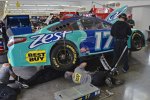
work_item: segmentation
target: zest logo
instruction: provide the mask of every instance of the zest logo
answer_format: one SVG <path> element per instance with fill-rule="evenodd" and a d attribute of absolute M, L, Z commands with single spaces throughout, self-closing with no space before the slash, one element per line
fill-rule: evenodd
<path fill-rule="evenodd" d="M 66 33 L 70 33 L 65 31 L 64 32 L 60 32 L 52 34 L 43 34 L 35 35 L 30 37 L 31 39 L 35 39 L 34 40 L 30 45 L 29 48 L 31 49 L 41 45 L 46 44 L 59 40 L 61 38 L 65 37 Z"/>

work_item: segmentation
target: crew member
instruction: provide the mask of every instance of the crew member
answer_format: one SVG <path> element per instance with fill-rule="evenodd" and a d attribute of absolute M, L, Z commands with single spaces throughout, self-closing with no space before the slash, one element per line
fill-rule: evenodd
<path fill-rule="evenodd" d="M 4 63 L 0 69 L 0 84 L 4 84 L 9 86 L 13 88 L 23 88 L 21 87 L 26 88 L 28 88 L 28 85 L 26 84 L 21 83 L 24 81 L 25 81 L 25 80 L 21 78 L 14 73 L 10 64 L 8 63 Z M 9 80 L 10 76 L 11 76 L 15 79 L 13 80 Z M 18 81 L 18 83 L 16 82 L 15 84 L 15 81 Z"/>
<path fill-rule="evenodd" d="M 135 22 L 132 18 L 131 14 L 130 16 L 129 16 L 127 21 L 130 27 L 133 28 L 134 25 L 135 27 Z"/>
<path fill-rule="evenodd" d="M 115 23 L 114 24 L 111 29 L 111 34 L 114 38 L 114 53 L 113 66 L 111 67 L 114 67 L 116 63 L 124 49 L 127 44 L 128 36 L 131 35 L 132 31 L 131 33 L 131 29 L 129 25 L 126 21 L 127 21 L 127 15 L 123 13 L 124 14 L 119 15 L 119 20 Z M 129 68 L 128 61 L 128 50 L 126 50 L 124 54 L 124 64 L 122 70 L 123 72 L 127 72 Z"/>
<path fill-rule="evenodd" d="M 105 84 L 109 86 L 110 87 L 112 87 L 114 85 L 119 85 L 123 83 L 123 82 L 122 80 L 118 80 L 114 78 L 111 77 L 111 75 L 110 77 L 106 71 L 93 72 L 89 72 L 85 70 L 85 68 L 87 65 L 87 63 L 85 62 L 81 63 L 80 65 L 75 68 L 74 72 L 66 71 L 64 75 L 65 78 L 67 79 L 71 79 L 74 83 L 79 84 L 86 84 L 90 83 L 96 86 L 103 86 Z"/>
<path fill-rule="evenodd" d="M 8 37 L 6 33 L 5 25 L 1 19 L 0 22 L 0 27 L 1 31 L 0 29 L 0 35 L 1 33 L 3 38 L 5 50 L 8 50 L 7 44 L 8 42 Z"/>

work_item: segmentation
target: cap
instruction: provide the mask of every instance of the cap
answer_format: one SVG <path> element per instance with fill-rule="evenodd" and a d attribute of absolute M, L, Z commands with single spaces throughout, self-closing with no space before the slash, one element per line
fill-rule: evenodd
<path fill-rule="evenodd" d="M 119 15 L 119 18 L 123 18 L 123 19 L 127 20 L 127 15 L 124 13 L 123 13 Z"/>

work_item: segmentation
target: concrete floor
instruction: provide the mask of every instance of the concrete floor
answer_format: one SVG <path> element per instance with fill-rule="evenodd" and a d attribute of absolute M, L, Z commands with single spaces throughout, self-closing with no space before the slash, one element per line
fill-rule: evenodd
<path fill-rule="evenodd" d="M 145 48 L 140 51 L 136 52 L 133 52 L 129 57 L 129 62 L 130 68 L 129 72 L 125 73 L 122 73 L 120 70 L 120 75 L 116 77 L 118 77 L 124 79 L 125 79 L 125 84 L 121 86 L 111 89 L 106 87 L 103 87 L 102 90 L 108 89 L 112 92 L 114 92 L 114 95 L 104 100 L 150 100 L 150 94 L 149 96 L 150 90 L 150 67 L 150 44 L 148 44 Z M 63 89 L 65 89 L 70 87 L 75 86 L 75 84 L 67 80 L 66 80 L 62 77 L 55 80 L 42 84 L 36 86 L 30 89 L 27 89 L 23 90 L 21 94 L 19 95 L 18 100 L 54 100 L 54 93 Z M 15 69 L 15 71 L 16 73 L 24 78 L 28 78 L 33 75 L 36 71 L 36 67 L 32 67 L 30 68 Z M 96 97 L 98 98 L 92 99 L 93 100 L 101 100 L 101 97 Z M 93 63 L 94 65 L 94 62 Z"/>

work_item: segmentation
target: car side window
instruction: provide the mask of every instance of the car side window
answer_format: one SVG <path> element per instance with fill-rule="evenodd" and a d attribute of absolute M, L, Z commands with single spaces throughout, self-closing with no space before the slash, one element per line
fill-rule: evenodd
<path fill-rule="evenodd" d="M 99 20 L 96 20 L 95 23 L 95 29 L 103 29 L 103 22 Z"/>
<path fill-rule="evenodd" d="M 48 29 L 49 31 L 56 32 L 66 31 L 79 30 L 78 24 L 75 22 L 68 22 L 66 23 L 61 23 L 56 25 L 49 28 Z"/>
<path fill-rule="evenodd" d="M 79 30 L 79 26 L 78 26 L 77 22 L 72 23 L 71 25 L 74 31 L 75 30 Z"/>
<path fill-rule="evenodd" d="M 87 18 L 83 19 L 85 18 L 81 19 L 81 22 L 85 30 L 93 29 L 94 21 L 93 19 L 89 18 Z"/>
<path fill-rule="evenodd" d="M 113 26 L 112 25 L 105 22 L 103 22 L 103 26 L 105 29 L 109 29 Z"/>
<path fill-rule="evenodd" d="M 111 24 L 108 23 L 104 21 L 98 19 L 95 21 L 95 25 L 96 29 L 110 29 L 111 28 Z"/>

